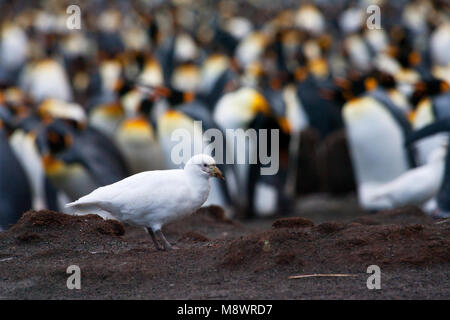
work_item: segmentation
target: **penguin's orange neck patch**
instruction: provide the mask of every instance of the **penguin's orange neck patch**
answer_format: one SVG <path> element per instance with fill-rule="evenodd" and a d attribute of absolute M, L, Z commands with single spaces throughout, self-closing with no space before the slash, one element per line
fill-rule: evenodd
<path fill-rule="evenodd" d="M 412 111 L 408 113 L 407 116 L 408 119 L 411 124 L 413 124 L 415 121 L 417 113 L 414 111 Z"/>
<path fill-rule="evenodd" d="M 186 103 L 192 102 L 194 100 L 195 96 L 196 95 L 192 92 L 185 92 L 183 95 L 183 101 Z"/>
<path fill-rule="evenodd" d="M 364 84 L 367 91 L 373 91 L 377 86 L 378 85 L 376 80 L 372 77 L 368 77 L 370 78 L 365 79 Z"/>
<path fill-rule="evenodd" d="M 42 158 L 42 163 L 46 174 L 50 175 L 54 175 L 61 172 L 64 168 L 64 164 L 59 160 L 50 155 L 44 155 Z"/>
<path fill-rule="evenodd" d="M 135 118 L 126 120 L 123 126 L 124 129 L 127 130 L 150 131 L 150 126 L 147 120 L 141 117 L 137 117 L 139 118 Z"/>
<path fill-rule="evenodd" d="M 280 117 L 278 120 L 279 123 L 281 128 L 284 133 L 289 134 L 291 131 L 292 130 L 291 125 L 289 121 L 286 117 Z"/>
<path fill-rule="evenodd" d="M 124 115 L 123 109 L 121 107 L 118 103 L 112 103 L 114 104 L 110 104 L 103 107 L 102 110 L 104 113 L 106 115 L 110 117 L 119 117 Z"/>
<path fill-rule="evenodd" d="M 264 114 L 270 114 L 270 109 L 268 103 L 264 97 L 263 95 L 258 92 L 255 92 L 253 96 L 252 103 L 252 109 L 254 113 L 260 112 Z"/>
<path fill-rule="evenodd" d="M 308 67 L 311 72 L 312 73 L 316 76 L 321 77 L 326 76 L 328 73 L 328 67 L 326 61 L 323 59 L 314 59 L 308 62 Z"/>
<path fill-rule="evenodd" d="M 169 110 L 165 113 L 165 117 L 166 117 L 172 120 L 179 119 L 181 119 L 183 116 L 183 114 L 178 111 L 174 110 Z"/>

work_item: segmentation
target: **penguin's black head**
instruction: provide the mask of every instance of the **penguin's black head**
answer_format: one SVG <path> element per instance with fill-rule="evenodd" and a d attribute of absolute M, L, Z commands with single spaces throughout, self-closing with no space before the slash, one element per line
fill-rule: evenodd
<path fill-rule="evenodd" d="M 122 97 L 134 88 L 134 83 L 128 80 L 123 76 L 122 75 L 115 87 L 117 93 L 119 97 Z"/>
<path fill-rule="evenodd" d="M 39 128 L 41 124 L 41 119 L 36 113 L 32 113 L 30 114 L 26 114 L 28 115 L 18 117 L 17 121 L 16 123 L 18 128 L 20 128 L 26 132 L 30 132 Z"/>
<path fill-rule="evenodd" d="M 146 117 L 149 117 L 154 105 L 154 100 L 153 100 L 149 98 L 144 98 L 141 102 L 140 106 L 139 107 L 139 112 Z"/>
<path fill-rule="evenodd" d="M 421 81 L 415 84 L 414 91 L 410 99 L 413 106 L 417 106 L 418 103 L 423 99 L 427 97 L 431 97 L 437 95 L 447 92 L 449 89 L 449 84 L 445 81 L 435 78 L 429 78 L 429 79 Z"/>
<path fill-rule="evenodd" d="M 64 121 L 56 120 L 40 130 L 36 138 L 36 143 L 39 153 L 43 155 L 50 154 L 59 154 L 63 152 L 71 147 L 73 143 L 73 132 Z"/>
<path fill-rule="evenodd" d="M 15 124 L 15 120 L 12 113 L 11 112 L 6 106 L 0 104 L 0 128 L 4 130 L 9 134 L 14 130 L 16 126 Z"/>
<path fill-rule="evenodd" d="M 374 78 L 381 87 L 385 89 L 392 89 L 396 88 L 397 84 L 395 79 L 391 74 L 381 71 L 377 71 L 379 70 L 375 71 L 374 70 L 373 76 Z"/>
<path fill-rule="evenodd" d="M 348 73 L 347 78 L 335 78 L 334 83 L 335 87 L 338 93 L 333 94 L 335 98 L 340 100 L 349 101 L 349 100 L 359 96 L 365 92 L 369 89 L 369 84 L 372 78 L 367 75 L 361 73 L 356 71 L 352 71 Z"/>

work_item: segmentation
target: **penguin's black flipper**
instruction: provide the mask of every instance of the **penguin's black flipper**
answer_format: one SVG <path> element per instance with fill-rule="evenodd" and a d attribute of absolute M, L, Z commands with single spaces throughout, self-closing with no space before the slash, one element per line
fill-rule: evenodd
<path fill-rule="evenodd" d="M 235 50 L 239 43 L 239 40 L 229 33 L 221 28 L 219 24 L 218 19 L 216 19 L 213 23 L 214 36 L 212 42 L 218 46 L 222 49 L 230 56 L 234 56 L 234 54 Z"/>
<path fill-rule="evenodd" d="M 153 49 L 157 44 L 158 42 L 159 28 L 155 18 L 151 18 L 148 24 L 147 30 L 147 34 L 151 44 L 152 44 Z"/>
<path fill-rule="evenodd" d="M 117 170 L 118 174 L 124 178 L 130 174 L 130 172 L 127 166 L 125 159 L 120 151 L 116 145 L 106 136 L 101 132 L 92 126 L 88 126 L 82 133 L 83 139 L 89 140 L 92 144 L 97 146 L 104 151 L 106 155 L 110 160 L 114 162 L 114 166 Z"/>
<path fill-rule="evenodd" d="M 449 92 L 442 94 L 439 95 L 433 98 L 432 101 L 433 112 L 436 118 L 439 119 L 450 117 L 450 90 Z"/>
<path fill-rule="evenodd" d="M 25 172 L 19 161 L 10 146 L 4 129 L 0 128 L 0 228 L 5 230 L 9 228 L 18 221 L 24 212 L 31 209 L 32 205 L 32 194 L 30 185 Z"/>
<path fill-rule="evenodd" d="M 122 155 L 115 145 L 105 136 L 93 128 L 88 127 L 87 129 L 79 133 L 77 136 L 73 147 L 77 156 L 77 160 L 85 165 L 96 182 L 100 185 L 108 185 L 128 177 L 129 173 Z"/>
<path fill-rule="evenodd" d="M 110 184 L 118 181 L 128 176 L 128 171 L 125 164 L 125 161 L 115 145 L 105 136 L 96 129 L 89 127 L 84 130 L 79 131 L 61 120 L 56 120 L 44 128 L 36 139 L 38 147 L 41 153 L 52 152 L 58 158 L 66 163 L 78 163 L 82 165 L 87 169 L 94 180 L 100 186 Z M 54 132 L 57 138 L 57 142 L 50 145 L 47 140 L 48 132 Z M 66 141 L 72 141 L 69 145 Z"/>
<path fill-rule="evenodd" d="M 289 72 L 286 62 L 283 45 L 282 42 L 282 35 L 280 31 L 275 35 L 275 40 L 273 45 L 275 54 L 276 54 L 276 59 L 277 69 L 284 73 L 288 74 Z"/>
<path fill-rule="evenodd" d="M 230 70 L 225 70 L 216 80 L 208 92 L 201 92 L 197 94 L 197 99 L 204 103 L 207 108 L 212 112 L 217 102 L 222 96 L 226 85 L 231 78 Z"/>
<path fill-rule="evenodd" d="M 343 127 L 343 123 L 341 113 L 340 111 L 333 102 L 322 97 L 321 93 L 322 91 L 320 87 L 314 81 L 310 75 L 306 80 L 297 84 L 297 94 L 301 102 L 308 117 L 310 126 L 318 130 L 321 136 L 321 139 L 325 138 L 329 134 Z"/>
<path fill-rule="evenodd" d="M 371 92 L 370 91 L 369 95 L 379 102 L 384 105 L 389 113 L 390 113 L 400 126 L 402 130 L 405 137 L 407 137 L 411 134 L 413 130 L 408 120 L 405 116 L 403 112 L 397 107 L 391 99 L 386 93 L 385 91 L 381 90 L 375 90 Z M 409 163 L 411 168 L 417 167 L 417 164 L 415 160 L 415 156 L 413 150 L 407 146 L 407 151 Z"/>
<path fill-rule="evenodd" d="M 168 43 L 166 47 L 161 48 L 157 53 L 157 57 L 161 65 L 163 72 L 164 83 L 168 88 L 172 88 L 171 83 L 172 74 L 174 70 L 175 66 L 175 52 L 176 36 L 172 36 Z"/>
<path fill-rule="evenodd" d="M 271 107 L 272 111 L 274 112 L 277 117 L 285 117 L 286 113 L 286 105 L 284 100 L 283 95 L 281 90 L 274 90 L 270 88 L 266 88 L 263 93 L 264 96 L 268 102 Z"/>
<path fill-rule="evenodd" d="M 447 147 L 447 151 L 443 182 L 439 191 L 437 195 L 437 202 L 439 209 L 445 212 L 450 212 L 450 143 Z M 409 136 L 405 143 L 409 145 L 416 141 L 438 133 L 445 132 L 450 132 L 450 117 L 436 121 L 435 122 L 426 126 L 421 129 L 414 132 Z"/>
<path fill-rule="evenodd" d="M 118 32 L 99 32 L 97 35 L 97 43 L 100 50 L 108 54 L 109 55 L 113 56 L 124 51 L 125 47 L 125 46 Z"/>
<path fill-rule="evenodd" d="M 405 145 L 408 146 L 417 141 L 432 135 L 442 132 L 449 132 L 450 130 L 450 117 L 449 117 L 434 122 L 416 131 L 415 131 L 408 135 L 405 141 Z"/>
<path fill-rule="evenodd" d="M 437 201 L 439 209 L 445 212 L 450 212 L 450 154 L 449 150 L 450 148 L 448 145 L 447 147 L 447 151 L 445 167 L 444 172 L 444 178 L 440 189 L 437 195 Z"/>
<path fill-rule="evenodd" d="M 2 121 L 7 127 L 12 128 L 14 127 L 14 122 L 15 124 L 14 118 L 10 110 L 6 107 L 2 105 L 0 105 L 0 121 Z"/>
<path fill-rule="evenodd" d="M 198 101 L 195 100 L 192 102 L 179 105 L 176 109 L 196 121 L 202 121 L 203 130 L 207 130 L 211 128 L 220 128 L 213 119 L 212 115 L 206 105 Z"/>
<path fill-rule="evenodd" d="M 57 190 L 46 176 L 44 179 L 44 184 L 47 208 L 50 210 L 57 211 L 61 210 L 61 209 L 58 204 L 57 194 Z"/>

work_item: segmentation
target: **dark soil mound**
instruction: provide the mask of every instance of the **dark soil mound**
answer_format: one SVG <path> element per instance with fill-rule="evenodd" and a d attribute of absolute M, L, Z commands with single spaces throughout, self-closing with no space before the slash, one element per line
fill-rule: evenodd
<path fill-rule="evenodd" d="M 291 264 L 303 270 L 327 272 L 338 269 L 342 272 L 359 272 L 371 264 L 392 268 L 401 265 L 409 264 L 414 265 L 425 265 L 450 262 L 450 223 L 408 224 L 414 216 L 418 221 L 426 220 L 420 211 L 413 208 L 405 208 L 381 213 L 368 217 L 375 223 L 361 223 L 363 218 L 349 223 L 326 222 L 315 226 L 304 222 L 309 220 L 298 218 L 277 220 L 274 224 L 275 229 L 250 235 L 234 241 L 228 246 L 226 254 L 220 265 L 229 268 L 244 268 L 248 270 L 263 270 L 274 268 L 280 264 Z M 404 223 L 399 223 L 401 218 L 407 218 Z M 386 221 L 390 224 L 381 224 Z"/>
<path fill-rule="evenodd" d="M 377 214 L 365 216 L 352 220 L 358 223 L 369 225 L 386 224 L 398 224 L 402 225 L 409 224 L 428 224 L 436 222 L 434 219 L 429 216 L 419 208 L 415 206 L 406 206 L 400 208 L 378 212 Z"/>
<path fill-rule="evenodd" d="M 228 218 L 222 208 L 218 206 L 213 205 L 211 206 L 201 208 L 191 215 L 181 220 L 169 224 L 164 228 L 165 232 L 171 233 L 180 237 L 185 237 L 185 234 L 189 232 L 194 232 L 201 235 L 208 234 L 212 234 L 216 237 L 227 236 L 230 234 L 234 234 L 239 231 L 241 226 L 236 222 Z"/>
<path fill-rule="evenodd" d="M 300 217 L 292 217 L 288 218 L 284 218 L 278 219 L 277 220 L 273 222 L 272 227 L 277 228 L 295 228 L 310 227 L 314 225 L 315 224 L 311 221 L 307 219 Z"/>
<path fill-rule="evenodd" d="M 44 241 L 50 238 L 63 238 L 72 232 L 77 232 L 79 236 L 70 240 L 83 241 L 89 241 L 100 236 L 121 236 L 125 234 L 125 228 L 119 221 L 113 220 L 104 220 L 100 217 L 96 215 L 75 216 L 47 210 L 40 211 L 29 211 L 23 214 L 20 220 L 9 230 L 1 234 L 2 238 L 16 239 L 20 242 L 35 242 Z"/>

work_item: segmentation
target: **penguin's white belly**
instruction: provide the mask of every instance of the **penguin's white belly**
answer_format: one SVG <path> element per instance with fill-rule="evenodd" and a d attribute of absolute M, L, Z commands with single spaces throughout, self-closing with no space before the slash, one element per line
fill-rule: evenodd
<path fill-rule="evenodd" d="M 91 192 L 98 187 L 89 174 L 83 167 L 77 164 L 69 165 L 61 172 L 53 174 L 47 176 L 56 188 L 62 191 L 73 201 Z"/>
<path fill-rule="evenodd" d="M 356 175 L 359 183 L 372 182 L 387 182 L 397 177 L 409 169 L 406 153 L 403 144 L 404 140 L 402 130 L 395 124 L 389 123 L 379 129 L 362 126 L 352 127 L 349 130 L 352 147 L 351 152 L 354 164 L 356 168 Z"/>
<path fill-rule="evenodd" d="M 276 213 L 278 196 L 277 191 L 274 186 L 264 183 L 257 183 L 255 187 L 255 210 L 258 216 L 268 216 Z"/>
<path fill-rule="evenodd" d="M 433 151 L 438 149 L 447 143 L 449 139 L 447 133 L 440 133 L 420 140 L 415 143 L 418 153 L 418 159 L 420 164 L 424 164 L 428 163 L 429 156 Z"/>
<path fill-rule="evenodd" d="M 31 76 L 29 80 L 27 80 L 30 86 L 29 89 L 32 96 L 38 101 L 47 98 L 54 98 L 66 101 L 72 101 L 72 93 L 71 88 L 64 70 L 60 65 L 54 63 L 50 66 L 46 66 L 41 69 L 32 71 Z"/>
<path fill-rule="evenodd" d="M 380 115 L 380 117 L 374 118 L 369 121 L 357 121 L 346 127 L 351 145 L 350 151 L 356 173 L 357 180 L 359 184 L 370 182 L 379 182 L 381 183 L 390 181 L 408 170 L 409 166 L 405 149 L 403 133 L 400 127 L 390 116 Z"/>
<path fill-rule="evenodd" d="M 117 144 L 123 155 L 124 155 L 127 162 L 132 173 L 136 173 L 151 170 L 156 170 L 165 169 L 165 163 L 163 154 L 161 148 L 157 142 L 150 139 L 146 139 L 146 137 L 142 137 L 141 139 L 129 139 L 123 136 L 119 136 L 117 139 Z"/>
<path fill-rule="evenodd" d="M 409 170 L 409 166 L 407 154 L 404 144 L 404 135 L 401 127 L 385 107 L 370 97 L 365 97 L 349 103 L 343 108 L 343 116 L 345 121 L 347 133 L 349 141 L 350 153 L 357 183 L 359 200 L 363 207 L 370 208 L 374 205 L 379 206 L 385 206 L 384 199 L 376 200 L 384 203 L 374 203 L 373 192 L 380 186 L 393 180 Z"/>
<path fill-rule="evenodd" d="M 97 129 L 105 135 L 110 138 L 113 139 L 119 125 L 122 120 L 121 118 L 108 118 L 94 112 L 89 119 L 89 121 L 91 126 Z"/>
<path fill-rule="evenodd" d="M 44 178 L 45 179 L 44 171 L 41 160 L 34 142 L 34 138 L 30 135 L 25 134 L 22 130 L 16 130 L 10 139 L 10 144 L 23 167 L 30 182 L 33 196 L 32 205 L 34 210 L 41 210 L 46 208 Z"/>

